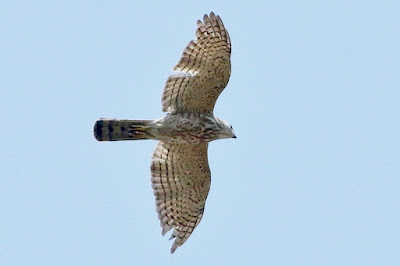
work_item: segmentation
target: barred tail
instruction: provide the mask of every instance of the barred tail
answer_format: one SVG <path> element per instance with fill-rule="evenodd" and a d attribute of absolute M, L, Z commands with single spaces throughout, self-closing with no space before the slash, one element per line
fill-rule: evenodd
<path fill-rule="evenodd" d="M 95 122 L 94 129 L 94 137 L 99 141 L 109 141 L 130 140 L 151 139 L 153 138 L 150 132 L 152 120 L 127 120 L 105 119 L 101 119 Z"/>

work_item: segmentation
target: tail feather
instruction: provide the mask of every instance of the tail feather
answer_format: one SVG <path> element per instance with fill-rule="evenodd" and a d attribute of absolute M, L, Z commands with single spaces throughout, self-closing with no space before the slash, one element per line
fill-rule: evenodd
<path fill-rule="evenodd" d="M 94 129 L 94 137 L 99 141 L 111 141 L 130 140 L 151 139 L 153 138 L 150 132 L 152 120 L 127 120 L 105 119 L 101 119 L 95 122 Z"/>

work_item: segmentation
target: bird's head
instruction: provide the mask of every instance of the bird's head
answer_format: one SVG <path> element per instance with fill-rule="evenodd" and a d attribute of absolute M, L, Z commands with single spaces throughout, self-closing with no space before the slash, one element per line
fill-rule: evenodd
<path fill-rule="evenodd" d="M 216 119 L 218 123 L 219 128 L 220 126 L 220 132 L 219 137 L 222 138 L 237 138 L 235 134 L 234 135 L 233 127 L 227 122 L 221 119 L 217 118 Z"/>

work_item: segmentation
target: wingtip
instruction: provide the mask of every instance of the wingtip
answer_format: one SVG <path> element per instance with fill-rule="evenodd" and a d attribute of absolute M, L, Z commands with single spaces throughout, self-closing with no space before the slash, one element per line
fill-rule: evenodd
<path fill-rule="evenodd" d="M 179 246 L 174 243 L 171 248 L 170 251 L 171 254 L 173 254 Z"/>

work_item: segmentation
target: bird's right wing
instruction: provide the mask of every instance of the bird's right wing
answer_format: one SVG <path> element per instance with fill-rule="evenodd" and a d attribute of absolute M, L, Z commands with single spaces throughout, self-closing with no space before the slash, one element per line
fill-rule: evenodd
<path fill-rule="evenodd" d="M 153 152 L 151 167 L 152 179 L 151 177 L 153 191 L 156 198 L 156 208 L 162 229 L 163 235 L 170 230 L 174 229 L 170 239 L 176 238 L 170 251 L 172 253 L 186 241 L 200 221 L 204 212 L 205 202 L 210 188 L 211 176 L 208 164 L 207 153 L 207 143 L 193 145 L 185 144 L 171 144 L 160 141 Z"/>
<path fill-rule="evenodd" d="M 220 17 L 211 12 L 209 16 L 204 14 L 203 21 L 198 20 L 195 39 L 189 42 L 182 55 L 179 61 L 173 70 L 182 73 L 171 75 L 168 79 L 165 85 L 162 98 L 162 108 L 164 112 L 193 112 L 212 113 L 217 99 L 220 94 L 226 86 L 229 80 L 231 71 L 230 59 L 231 51 L 231 43 L 229 35 Z"/>

